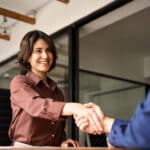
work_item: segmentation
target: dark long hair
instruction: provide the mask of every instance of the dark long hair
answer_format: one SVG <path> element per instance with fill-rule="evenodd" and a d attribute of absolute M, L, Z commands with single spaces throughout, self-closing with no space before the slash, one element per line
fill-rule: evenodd
<path fill-rule="evenodd" d="M 38 39 L 41 39 L 45 41 L 48 45 L 48 49 L 52 52 L 53 58 L 53 62 L 50 68 L 49 67 L 49 71 L 53 69 L 54 67 L 55 69 L 57 56 L 56 48 L 52 39 L 52 38 L 45 33 L 41 31 L 37 30 L 32 30 L 34 31 L 31 31 L 25 34 L 21 41 L 20 46 L 20 51 L 19 49 L 17 60 L 20 66 L 21 75 L 22 74 L 26 74 L 31 68 L 31 66 L 29 62 L 28 61 L 28 60 L 31 55 L 33 51 L 33 47 L 35 43 Z"/>

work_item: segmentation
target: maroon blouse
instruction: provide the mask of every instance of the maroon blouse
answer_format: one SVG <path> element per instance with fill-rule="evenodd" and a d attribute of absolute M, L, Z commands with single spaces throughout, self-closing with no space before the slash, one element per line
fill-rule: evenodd
<path fill-rule="evenodd" d="M 58 87 L 57 87 L 55 82 L 49 78 L 48 77 L 48 81 L 49 87 L 47 87 L 41 79 L 32 72 L 29 72 L 25 75 L 17 75 L 12 81 L 10 86 L 11 94 L 12 119 L 9 130 L 9 135 L 12 140 L 13 141 L 24 142 L 22 143 L 30 144 L 36 146 L 60 146 L 61 142 L 65 140 L 65 134 L 64 130 L 65 126 L 65 118 L 61 116 L 61 112 L 65 103 L 64 101 L 64 97 L 62 93 Z"/>

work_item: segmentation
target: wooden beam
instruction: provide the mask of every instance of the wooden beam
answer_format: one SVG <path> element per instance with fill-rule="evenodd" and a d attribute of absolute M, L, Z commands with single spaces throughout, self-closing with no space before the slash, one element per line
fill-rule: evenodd
<path fill-rule="evenodd" d="M 4 34 L 0 33 L 0 39 L 7 40 L 9 41 L 10 39 L 10 35 L 6 34 Z"/>
<path fill-rule="evenodd" d="M 25 15 L 21 14 L 18 13 L 7 9 L 3 8 L 0 7 L 0 15 L 1 15 L 15 19 L 21 21 L 31 24 L 35 24 L 36 22 L 35 18 L 29 17 Z"/>
<path fill-rule="evenodd" d="M 71 1 L 69 0 L 57 0 L 66 4 L 67 4 Z"/>

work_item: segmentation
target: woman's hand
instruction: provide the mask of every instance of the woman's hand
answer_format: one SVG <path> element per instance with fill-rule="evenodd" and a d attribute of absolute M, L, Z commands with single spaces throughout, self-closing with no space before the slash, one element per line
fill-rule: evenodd
<path fill-rule="evenodd" d="M 104 117 L 103 113 L 100 108 L 100 107 L 95 104 L 91 103 L 87 103 L 89 104 L 84 104 L 85 109 L 83 109 L 84 112 L 77 111 L 79 112 L 75 114 L 74 113 L 74 117 L 76 124 L 80 129 L 81 130 L 88 133 L 93 134 L 101 134 L 103 130 L 103 117 Z"/>
<path fill-rule="evenodd" d="M 101 134 L 103 129 L 103 125 L 102 125 L 101 121 L 103 117 L 103 114 L 98 106 L 92 103 L 90 103 L 86 105 L 84 105 L 80 103 L 66 103 L 63 108 L 62 112 L 62 116 L 68 116 L 73 115 L 76 123 L 80 130 L 90 133 L 95 134 Z"/>
<path fill-rule="evenodd" d="M 68 139 L 66 140 L 61 143 L 61 147 L 81 147 L 80 143 L 78 141 L 70 139 Z"/>
<path fill-rule="evenodd" d="M 96 112 L 100 119 L 101 123 L 103 123 L 104 115 L 100 107 L 101 106 L 99 106 L 95 104 L 90 102 L 91 103 L 87 103 L 83 105 L 87 108 L 91 108 L 95 109 Z"/>

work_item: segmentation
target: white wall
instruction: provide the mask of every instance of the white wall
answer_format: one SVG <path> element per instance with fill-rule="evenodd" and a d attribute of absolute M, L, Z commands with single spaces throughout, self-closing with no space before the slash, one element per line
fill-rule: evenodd
<path fill-rule="evenodd" d="M 36 25 L 30 25 L 22 22 L 18 22 L 11 30 L 11 40 L 9 41 L 0 40 L 0 47 L 1 53 L 0 58 L 0 62 L 13 55 L 17 53 L 20 41 L 24 34 L 29 31 L 33 29 L 38 29 L 42 30 L 47 33 L 50 34 L 74 22 L 79 19 L 88 15 L 94 11 L 100 8 L 113 1 L 114 0 L 71 0 L 69 4 L 67 5 L 64 4 L 57 1 L 50 2 L 49 4 L 39 11 L 36 17 Z"/>
<path fill-rule="evenodd" d="M 149 64 L 146 58 L 149 58 L 150 54 L 150 44 L 149 46 L 150 32 L 149 28 L 150 26 L 150 22 L 149 18 L 150 14 L 150 1 L 146 0 L 140 1 L 141 0 L 136 0 L 120 8 L 120 11 L 116 10 L 107 15 L 96 20 L 86 25 L 81 29 L 80 35 L 80 68 L 110 75 L 127 79 L 144 82 L 150 83 L 150 71 Z M 125 10 L 129 16 L 123 15 L 119 20 L 121 13 L 124 14 Z M 100 23 L 101 28 L 99 29 L 96 25 Z M 90 32 L 85 33 L 89 28 Z M 133 11 L 134 6 L 136 11 L 137 12 Z M 90 28 L 95 25 L 95 28 Z M 149 80 L 146 79 L 149 75 Z M 83 30 L 84 34 L 81 34 Z"/>
<path fill-rule="evenodd" d="M 132 80 L 139 81 L 143 82 L 144 81 L 143 58 L 142 58 L 138 56 L 133 52 L 129 50 L 124 47 L 118 47 L 121 45 L 116 45 L 116 43 L 111 43 L 109 37 L 107 37 L 103 36 L 103 39 L 100 35 L 99 40 L 94 40 L 91 35 L 91 37 L 90 38 L 82 39 L 80 43 L 81 43 L 80 48 L 80 68 L 83 69 L 106 74 L 114 76 Z"/>

